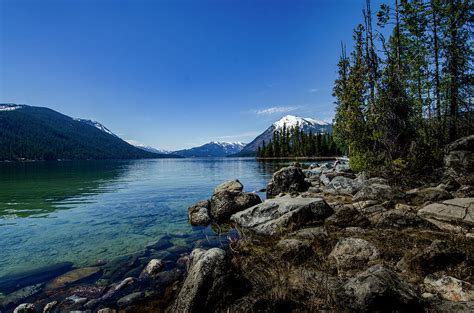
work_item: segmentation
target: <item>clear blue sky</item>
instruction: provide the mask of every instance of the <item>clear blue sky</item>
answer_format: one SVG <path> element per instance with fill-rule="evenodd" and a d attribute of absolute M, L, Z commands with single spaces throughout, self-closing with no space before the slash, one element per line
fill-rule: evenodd
<path fill-rule="evenodd" d="M 98 120 L 125 139 L 137 141 L 160 148 L 173 149 L 195 146 L 212 140 L 248 142 L 285 113 L 326 120 L 332 120 L 334 109 L 331 89 L 335 76 L 341 40 L 350 44 L 353 26 L 362 21 L 363 0 L 266 1 L 152 0 L 60 0 L 0 0 L 0 101 L 49 107 L 71 116 Z M 380 1 L 374 1 L 374 11 Z"/>

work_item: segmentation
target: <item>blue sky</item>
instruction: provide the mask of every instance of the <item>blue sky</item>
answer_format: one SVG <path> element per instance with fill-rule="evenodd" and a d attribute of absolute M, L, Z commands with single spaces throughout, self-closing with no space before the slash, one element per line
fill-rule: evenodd
<path fill-rule="evenodd" d="M 42 0 L 0 0 L 0 101 L 49 107 L 71 116 L 98 120 L 123 138 L 166 149 L 177 149 L 199 145 L 213 140 L 248 142 L 281 116 L 291 114 L 331 121 L 334 114 L 332 92 L 341 41 L 350 44 L 353 27 L 362 21 L 363 0 L 265 1 L 156 0 L 66 0 L 62 1 Z"/>

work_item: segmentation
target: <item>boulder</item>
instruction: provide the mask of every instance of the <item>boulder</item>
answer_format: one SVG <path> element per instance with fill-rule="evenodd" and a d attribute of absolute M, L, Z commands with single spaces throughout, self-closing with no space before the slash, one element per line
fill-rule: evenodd
<path fill-rule="evenodd" d="M 330 184 L 332 177 L 329 176 L 325 174 L 321 174 L 319 179 L 321 183 L 325 186 L 328 186 Z"/>
<path fill-rule="evenodd" d="M 293 166 L 289 166 L 281 169 L 273 174 L 272 179 L 267 186 L 267 190 L 266 194 L 267 198 L 271 198 L 276 196 L 281 193 L 302 192 L 308 190 L 310 184 L 305 180 L 306 176 L 305 175 L 300 167 Z"/>
<path fill-rule="evenodd" d="M 31 303 L 25 303 L 21 304 L 14 309 L 13 313 L 32 313 L 36 312 L 35 305 Z"/>
<path fill-rule="evenodd" d="M 428 221 L 432 221 L 432 220 L 445 222 L 463 225 L 470 227 L 474 226 L 474 198 L 456 198 L 448 200 L 442 202 L 430 204 L 424 207 L 418 211 L 418 215 L 423 218 L 427 219 Z"/>
<path fill-rule="evenodd" d="M 362 227 L 364 228 L 370 225 L 370 221 L 356 209 L 350 206 L 343 206 L 336 209 L 333 215 L 326 219 L 325 224 L 327 227 L 334 226 L 340 228 L 344 228 L 353 226 L 354 227 Z"/>
<path fill-rule="evenodd" d="M 220 223 L 228 222 L 231 215 L 251 207 L 258 204 L 262 202 L 260 198 L 257 194 L 253 193 L 244 192 L 236 191 L 221 191 L 213 195 L 210 202 L 210 211 L 211 217 Z"/>
<path fill-rule="evenodd" d="M 320 226 L 321 227 L 316 227 L 304 228 L 294 232 L 289 236 L 299 239 L 310 240 L 325 240 L 328 238 L 328 234 L 324 227 Z"/>
<path fill-rule="evenodd" d="M 211 310 L 210 306 L 213 300 L 210 291 L 213 287 L 214 283 L 225 273 L 226 269 L 225 251 L 218 248 L 213 248 L 208 250 L 196 249 L 191 252 L 191 260 L 188 273 L 174 303 L 171 306 L 168 312 L 205 312 Z"/>
<path fill-rule="evenodd" d="M 142 271 L 139 276 L 141 279 L 148 278 L 153 278 L 163 269 L 165 265 L 163 261 L 159 259 L 152 259 Z"/>
<path fill-rule="evenodd" d="M 317 198 L 292 198 L 289 196 L 286 196 L 268 200 L 260 204 L 235 214 L 230 219 L 242 228 L 258 235 L 271 236 L 298 229 L 308 225 L 321 225 L 327 217 L 333 214 L 333 210 L 323 199 Z"/>
<path fill-rule="evenodd" d="M 205 201 L 200 201 L 188 208 L 188 219 L 191 225 L 196 226 L 200 226 L 198 225 L 204 226 L 209 224 L 211 220 L 209 216 L 210 202 L 209 200 L 203 200 Z"/>
<path fill-rule="evenodd" d="M 310 245 L 305 242 L 301 240 L 295 239 L 282 239 L 277 243 L 276 248 L 279 252 L 282 259 L 292 263 L 293 264 L 299 264 L 303 262 L 313 255 L 313 251 Z"/>
<path fill-rule="evenodd" d="M 329 260 L 333 260 L 339 275 L 343 276 L 354 271 L 359 271 L 367 268 L 370 261 L 376 260 L 379 256 L 378 251 L 374 245 L 364 239 L 356 238 L 344 238 L 339 240 L 331 252 L 328 257 Z"/>
<path fill-rule="evenodd" d="M 469 136 L 461 138 L 453 142 L 446 147 L 446 154 L 444 160 L 445 168 L 452 169 L 456 172 L 461 174 L 470 173 L 474 173 L 474 134 Z"/>
<path fill-rule="evenodd" d="M 349 164 L 345 163 L 341 163 L 343 164 L 337 164 L 335 167 L 335 171 L 338 172 L 351 172 L 351 170 Z"/>
<path fill-rule="evenodd" d="M 354 195 L 353 200 L 355 202 L 369 200 L 374 200 L 383 201 L 399 199 L 404 197 L 403 193 L 397 189 L 385 184 L 374 183 L 374 184 L 367 185 L 364 187 Z"/>
<path fill-rule="evenodd" d="M 410 190 L 406 192 L 407 198 L 410 202 L 416 205 L 420 205 L 429 202 L 435 202 L 449 199 L 453 198 L 451 194 L 445 190 L 441 188 L 435 187 L 430 187 L 426 188 L 417 188 Z"/>
<path fill-rule="evenodd" d="M 398 276 L 395 272 L 380 265 L 374 265 L 365 271 L 350 279 L 336 292 L 337 304 L 341 311 L 371 312 L 372 311 L 383 312 L 387 311 L 396 312 L 423 312 L 420 301 L 413 289 Z"/>
<path fill-rule="evenodd" d="M 463 261 L 466 257 L 466 253 L 453 246 L 450 242 L 438 240 L 434 240 L 431 245 L 420 251 L 418 248 L 409 253 L 398 262 L 397 267 L 403 270 L 410 270 L 424 275 L 445 269 L 449 266 L 455 265 Z"/>
<path fill-rule="evenodd" d="M 224 191 L 234 191 L 238 192 L 243 191 L 243 186 L 240 182 L 240 181 L 236 179 L 234 180 L 227 181 L 217 186 L 214 190 L 214 194 Z"/>
<path fill-rule="evenodd" d="M 327 185 L 328 189 L 326 190 L 327 192 L 339 194 L 339 193 L 346 194 L 354 194 L 360 190 L 363 186 L 360 182 L 355 179 L 348 178 L 344 176 L 337 176 L 331 180 Z"/>
<path fill-rule="evenodd" d="M 393 227 L 397 228 L 416 227 L 426 227 L 430 228 L 431 224 L 426 221 L 413 212 L 401 209 L 393 209 L 384 211 L 377 214 L 373 214 L 368 217 L 372 225 L 379 227 Z"/>
<path fill-rule="evenodd" d="M 468 283 L 450 276 L 443 276 L 437 280 L 434 276 L 428 275 L 424 280 L 424 285 L 427 290 L 433 293 L 439 294 L 443 299 L 456 302 L 463 301 L 474 301 L 474 290 L 471 284 Z"/>

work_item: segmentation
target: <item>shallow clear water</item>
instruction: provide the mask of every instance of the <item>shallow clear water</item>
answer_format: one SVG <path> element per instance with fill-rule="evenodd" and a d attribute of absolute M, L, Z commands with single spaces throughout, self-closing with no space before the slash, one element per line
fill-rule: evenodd
<path fill-rule="evenodd" d="M 202 227 L 191 227 L 187 221 L 187 207 L 199 200 L 209 198 L 214 187 L 225 180 L 237 178 L 243 183 L 246 191 L 255 191 L 265 187 L 273 172 L 282 163 L 264 163 L 244 158 L 221 158 L 217 159 L 170 159 L 118 161 L 45 162 L 23 163 L 0 163 L 0 276 L 37 268 L 48 265 L 66 261 L 82 266 L 136 252 L 165 235 L 179 235 L 191 233 L 203 233 L 207 230 Z"/>

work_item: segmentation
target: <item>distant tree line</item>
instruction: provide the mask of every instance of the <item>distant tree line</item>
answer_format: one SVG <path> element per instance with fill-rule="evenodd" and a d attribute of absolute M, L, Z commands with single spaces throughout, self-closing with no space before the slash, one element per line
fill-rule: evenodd
<path fill-rule="evenodd" d="M 393 172 L 421 169 L 425 166 L 434 166 L 442 164 L 443 149 L 446 144 L 462 136 L 472 134 L 474 129 L 473 112 L 473 44 L 472 40 L 473 2 L 468 0 L 394 0 L 391 5 L 383 4 L 376 14 L 377 28 L 373 26 L 374 19 L 369 0 L 367 0 L 363 12 L 363 22 L 355 27 L 353 34 L 353 48 L 349 56 L 343 44 L 338 67 L 338 75 L 333 90 L 336 101 L 336 114 L 334 124 L 334 139 L 340 146 L 347 147 L 352 168 L 356 170 L 376 169 Z M 386 32 L 391 33 L 386 39 Z"/>
<path fill-rule="evenodd" d="M 262 146 L 258 148 L 257 156 L 262 158 L 277 157 L 300 157 L 323 156 L 331 156 L 340 155 L 341 152 L 334 141 L 331 134 L 318 133 L 306 132 L 298 126 L 288 128 L 284 124 L 282 128 L 283 129 L 274 131 L 272 140 L 266 144 L 264 141 Z"/>

